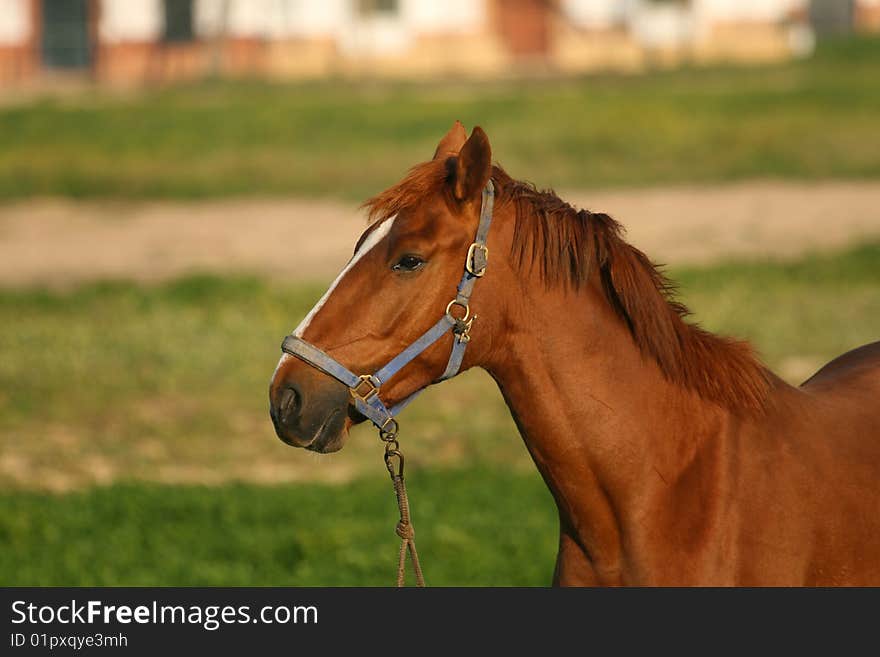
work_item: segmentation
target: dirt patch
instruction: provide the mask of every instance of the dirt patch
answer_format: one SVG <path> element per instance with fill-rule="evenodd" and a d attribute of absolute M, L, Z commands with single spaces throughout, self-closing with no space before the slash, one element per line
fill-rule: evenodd
<path fill-rule="evenodd" d="M 332 202 L 292 200 L 260 200 L 188 203 L 153 203 L 76 202 L 42 199 L 0 207 L 0 283 L 7 285 L 45 284 L 60 285 L 105 278 L 123 278 L 149 281 L 165 279 L 191 272 L 248 272 L 301 278 L 324 279 L 346 261 L 365 222 L 354 207 Z"/>
<path fill-rule="evenodd" d="M 810 251 L 837 249 L 863 240 L 880 238 L 880 181 L 804 183 L 754 182 L 712 187 L 686 187 L 571 194 L 565 197 L 574 204 L 591 210 L 608 212 L 627 227 L 628 240 L 655 260 L 673 264 L 705 264 L 724 258 L 761 257 L 788 258 Z"/>
<path fill-rule="evenodd" d="M 288 278 L 325 280 L 333 276 L 348 258 L 364 224 L 363 216 L 354 205 L 336 202 L 283 199 L 177 203 L 155 202 L 134 203 L 39 200 L 0 206 L 0 285 L 11 286 L 40 284 L 61 285 L 105 278 L 160 280 L 191 272 L 248 272 Z M 862 239 L 880 237 L 880 182 L 827 182 L 812 184 L 754 182 L 713 187 L 687 187 L 563 193 L 563 197 L 580 207 L 610 213 L 627 227 L 629 240 L 656 260 L 674 264 L 710 262 L 722 258 L 753 256 L 790 257 L 809 250 L 837 248 Z"/>

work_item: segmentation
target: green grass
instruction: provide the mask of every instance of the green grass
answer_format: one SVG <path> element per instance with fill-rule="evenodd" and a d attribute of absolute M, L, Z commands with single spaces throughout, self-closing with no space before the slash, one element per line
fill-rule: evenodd
<path fill-rule="evenodd" d="M 275 438 L 268 416 L 267 385 L 278 359 L 280 341 L 321 295 L 324 285 L 289 286 L 250 278 L 193 277 L 153 286 L 124 283 L 92 284 L 72 291 L 0 290 L 0 487 L 63 490 L 88 484 L 137 479 L 168 483 L 278 482 L 311 480 L 334 481 L 383 472 L 378 441 L 368 426 L 356 429 L 344 451 L 325 459 L 286 447 Z M 682 283 L 682 296 L 708 328 L 751 340 L 769 365 L 796 384 L 839 353 L 880 338 L 880 244 L 870 244 L 836 254 L 811 256 L 789 263 L 755 262 L 676 270 L 671 275 Z M 472 463 L 530 473 L 532 467 L 499 392 L 486 374 L 476 370 L 430 390 L 408 410 L 402 427 L 408 462 L 414 469 Z"/>
<path fill-rule="evenodd" d="M 869 244 L 835 255 L 811 255 L 789 263 L 775 262 L 732 263 L 697 269 L 688 269 L 672 273 L 680 285 L 680 293 L 694 311 L 695 319 L 711 329 L 750 340 L 767 363 L 795 383 L 799 383 L 833 357 L 862 344 L 880 340 L 880 244 Z"/>
<path fill-rule="evenodd" d="M 389 586 L 394 584 L 399 540 L 394 532 L 397 510 L 389 479 L 378 475 L 343 487 L 313 484 L 261 487 L 234 484 L 213 488 L 125 484 L 62 496 L 32 493 L 0 493 L 0 544 L 4 545 L 0 569 L 1 585 L 232 586 L 306 585 Z M 484 469 L 441 471 L 420 469 L 408 479 L 418 546 L 429 585 L 549 585 L 553 571 L 557 524 L 553 502 L 537 474 L 527 475 Z"/>
<path fill-rule="evenodd" d="M 206 83 L 121 96 L 102 93 L 44 100 L 0 109 L 0 199 L 45 195 L 80 197 L 191 197 L 291 194 L 361 199 L 395 182 L 410 165 L 427 158 L 454 118 L 486 128 L 498 158 L 511 172 L 544 186 L 571 187 L 722 181 L 754 177 L 807 179 L 877 177 L 880 173 L 880 84 L 880 38 L 823 43 L 814 59 L 759 69 L 695 69 L 642 75 L 482 83 L 389 84 L 338 82 L 284 85 L 258 82 Z"/>

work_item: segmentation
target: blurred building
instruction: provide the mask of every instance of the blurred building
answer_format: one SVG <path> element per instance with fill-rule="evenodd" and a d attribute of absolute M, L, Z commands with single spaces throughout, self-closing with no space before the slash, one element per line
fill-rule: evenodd
<path fill-rule="evenodd" d="M 350 76 L 496 75 L 525 70 L 540 70 L 576 73 L 604 69 L 635 70 L 654 65 L 674 65 L 681 62 L 773 61 L 809 52 L 814 31 L 830 33 L 860 28 L 880 30 L 880 0 L 0 0 L 0 83 L 13 84 L 62 75 L 89 76 L 99 81 L 128 84 L 219 75 L 254 75 L 287 78 Z"/>

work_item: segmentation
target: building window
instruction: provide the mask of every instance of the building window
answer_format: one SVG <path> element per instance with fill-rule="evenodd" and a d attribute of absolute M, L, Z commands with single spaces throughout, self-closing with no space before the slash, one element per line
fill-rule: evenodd
<path fill-rule="evenodd" d="M 399 11 L 399 0 L 357 0 L 358 13 L 363 16 L 386 15 L 397 14 Z"/>
<path fill-rule="evenodd" d="M 163 0 L 165 20 L 163 38 L 164 42 L 177 43 L 194 41 L 193 18 L 193 0 Z"/>
<path fill-rule="evenodd" d="M 41 46 L 43 63 L 47 68 L 66 69 L 84 69 L 90 66 L 92 53 L 89 32 L 89 3 L 85 0 L 43 0 L 41 4 L 42 15 Z"/>

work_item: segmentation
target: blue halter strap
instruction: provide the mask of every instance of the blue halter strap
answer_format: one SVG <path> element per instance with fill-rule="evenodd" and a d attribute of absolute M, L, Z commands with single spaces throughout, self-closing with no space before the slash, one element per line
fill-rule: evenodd
<path fill-rule="evenodd" d="M 467 345 L 470 340 L 469 331 L 477 315 L 471 315 L 469 303 L 476 281 L 485 274 L 488 258 L 487 237 L 493 213 L 494 199 L 494 186 L 490 179 L 483 191 L 479 223 L 475 239 L 468 249 L 462 277 L 455 297 L 447 306 L 444 313 L 434 325 L 385 365 L 372 374 L 357 375 L 320 349 L 292 334 L 285 337 L 281 350 L 300 359 L 341 382 L 349 388 L 357 410 L 372 421 L 382 432 L 396 430 L 395 418 L 422 390 L 416 392 L 389 409 L 380 397 L 381 386 L 408 364 L 450 331 L 454 334 L 453 345 L 445 371 L 435 382 L 439 382 L 453 377 L 459 372 Z"/>

